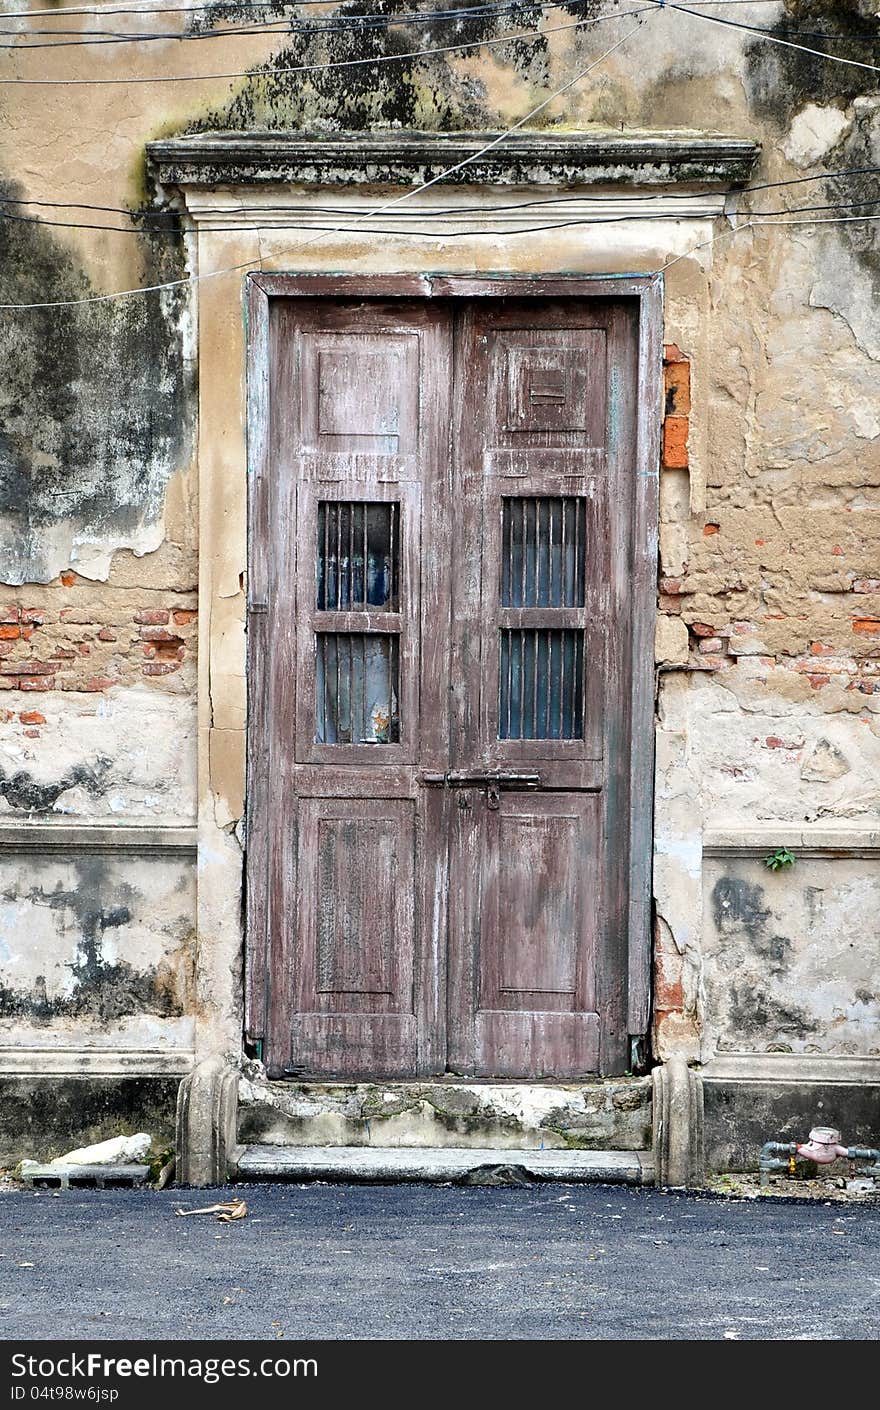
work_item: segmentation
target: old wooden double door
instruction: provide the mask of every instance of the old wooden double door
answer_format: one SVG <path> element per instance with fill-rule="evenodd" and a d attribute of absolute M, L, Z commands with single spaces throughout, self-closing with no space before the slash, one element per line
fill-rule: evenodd
<path fill-rule="evenodd" d="M 588 300 L 361 301 L 299 298 L 275 302 L 270 341 L 270 486 L 264 531 L 269 583 L 267 670 L 253 688 L 265 697 L 265 746 L 268 750 L 267 929 L 268 1038 L 264 1054 L 270 1073 L 369 1078 L 438 1073 L 533 1078 L 621 1071 L 628 1065 L 625 999 L 629 614 L 628 541 L 633 464 L 636 344 L 633 316 L 623 302 Z"/>

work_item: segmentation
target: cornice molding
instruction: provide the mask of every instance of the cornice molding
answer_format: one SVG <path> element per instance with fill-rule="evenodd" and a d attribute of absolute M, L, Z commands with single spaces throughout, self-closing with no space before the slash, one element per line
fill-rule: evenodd
<path fill-rule="evenodd" d="M 543 186 L 569 187 L 590 185 L 736 187 L 749 181 L 761 149 L 751 140 L 686 131 L 594 131 L 518 131 L 485 152 L 480 150 L 503 134 L 489 131 L 446 133 L 398 131 L 312 135 L 296 132 L 209 132 L 148 142 L 147 160 L 162 186 L 192 187 L 291 184 L 301 187 L 415 187 L 433 179 L 452 166 L 467 161 L 444 185 Z"/>

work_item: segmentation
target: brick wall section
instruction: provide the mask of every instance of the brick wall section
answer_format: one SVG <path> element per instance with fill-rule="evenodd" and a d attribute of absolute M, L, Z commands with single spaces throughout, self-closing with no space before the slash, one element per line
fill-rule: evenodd
<path fill-rule="evenodd" d="M 880 484 L 880 471 L 873 448 L 845 474 L 824 471 L 820 453 L 813 462 L 807 447 L 802 475 L 793 482 L 779 479 L 770 455 L 747 482 L 732 476 L 723 463 L 707 465 L 707 513 L 688 525 L 687 561 L 680 576 L 659 578 L 658 608 L 661 616 L 677 618 L 687 631 L 659 635 L 674 646 L 687 635 L 687 654 L 658 662 L 661 671 L 738 672 L 752 680 L 774 677 L 769 689 L 793 700 L 828 689 L 827 709 L 845 709 L 866 719 L 880 693 L 880 516 L 873 487 Z M 654 1051 L 699 1053 L 699 1037 L 685 961 L 669 936 L 658 926 L 654 949 Z M 662 470 L 688 470 L 690 457 L 691 367 L 687 356 L 673 343 L 664 347 L 665 402 L 662 441 Z M 779 730 L 756 741 L 757 747 L 799 758 L 804 742 L 796 733 Z"/>
<path fill-rule="evenodd" d="M 147 682 L 157 688 L 189 693 L 193 690 L 197 626 L 196 594 L 147 589 L 111 588 L 65 573 L 57 584 L 26 590 L 19 601 L 0 601 L 0 690 L 34 692 L 60 691 L 101 692 L 120 685 Z M 23 723 L 40 723 L 23 719 L 27 711 L 19 711 Z"/>
<path fill-rule="evenodd" d="M 803 509 L 795 504 L 776 506 L 773 489 L 754 485 L 755 502 L 746 507 L 732 506 L 721 495 L 694 530 L 689 561 L 682 576 L 659 578 L 659 611 L 663 615 L 682 617 L 689 631 L 689 661 L 673 668 L 707 672 L 730 669 L 743 656 L 755 667 L 784 667 L 806 677 L 814 689 L 833 683 L 864 696 L 880 694 L 880 537 L 876 513 L 863 508 Z M 687 469 L 691 383 L 689 360 L 675 344 L 664 345 L 665 410 L 662 441 L 662 466 L 670 470 Z"/>
<path fill-rule="evenodd" d="M 686 469 L 688 465 L 689 418 L 691 407 L 690 363 L 676 344 L 664 344 L 664 416 L 662 442 L 662 460 L 664 469 Z"/>

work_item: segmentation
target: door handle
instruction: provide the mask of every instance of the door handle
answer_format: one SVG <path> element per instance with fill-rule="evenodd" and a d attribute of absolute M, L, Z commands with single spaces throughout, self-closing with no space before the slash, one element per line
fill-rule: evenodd
<path fill-rule="evenodd" d="M 474 771 L 457 771 L 453 770 L 442 773 L 426 773 L 420 776 L 418 781 L 422 786 L 452 788 L 485 788 L 496 791 L 502 789 L 534 790 L 540 787 L 540 775 L 533 773 L 522 773 L 500 770 Z"/>

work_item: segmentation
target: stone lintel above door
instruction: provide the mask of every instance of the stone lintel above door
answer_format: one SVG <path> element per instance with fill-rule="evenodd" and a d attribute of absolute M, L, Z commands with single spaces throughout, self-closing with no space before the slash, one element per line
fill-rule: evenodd
<path fill-rule="evenodd" d="M 464 163 L 444 184 L 463 185 L 576 187 L 595 185 L 663 187 L 685 185 L 699 189 L 737 188 L 749 181 L 761 149 L 748 139 L 689 131 L 621 131 L 596 128 L 582 131 L 523 130 L 507 135 L 490 131 L 449 133 L 395 130 L 312 135 L 299 132 L 209 132 L 157 140 L 147 144 L 147 158 L 162 185 L 186 188 L 291 183 L 297 186 L 414 187 L 432 180 L 451 167 Z"/>

